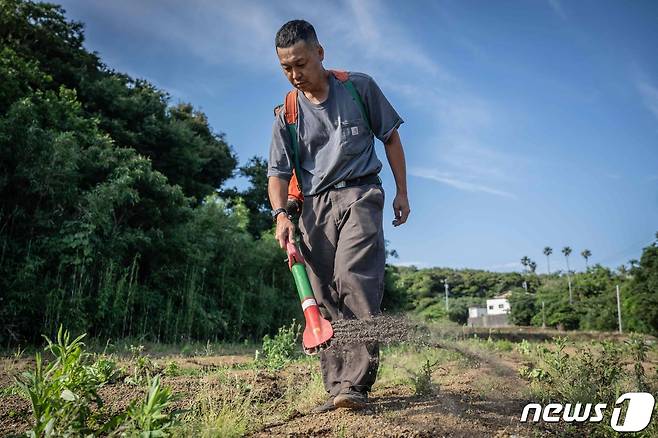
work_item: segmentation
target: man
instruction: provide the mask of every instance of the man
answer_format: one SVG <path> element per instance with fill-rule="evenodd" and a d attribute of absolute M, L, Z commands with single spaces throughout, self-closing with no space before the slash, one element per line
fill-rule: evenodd
<path fill-rule="evenodd" d="M 298 153 L 299 172 L 297 176 L 305 199 L 298 225 L 301 233 L 300 250 L 306 260 L 308 276 L 322 315 L 330 321 L 342 319 L 366 319 L 380 314 L 384 280 L 385 250 L 382 223 L 384 192 L 378 174 L 382 166 L 375 153 L 373 134 L 385 144 L 386 154 L 395 178 L 397 191 L 393 204 L 396 226 L 405 223 L 410 212 L 407 195 L 405 158 L 397 129 L 403 121 L 384 96 L 373 79 L 362 73 L 349 73 L 349 78 L 362 102 L 362 107 L 343 83 L 323 67 L 324 51 L 311 24 L 302 20 L 293 20 L 282 26 L 275 38 L 276 52 L 285 75 L 297 91 L 297 126 L 298 150 L 294 152 L 291 135 L 287 128 L 284 112 L 280 110 L 274 122 L 268 169 L 268 192 L 276 223 L 275 235 L 281 247 L 294 236 L 295 227 L 285 209 L 289 184 L 294 166 L 294 153 Z M 367 404 L 367 395 L 375 381 L 379 360 L 379 349 L 376 343 L 360 343 L 341 348 L 333 346 L 319 353 L 325 390 L 331 395 L 326 403 L 316 408 L 314 412 L 325 412 L 339 407 L 360 408 Z"/>

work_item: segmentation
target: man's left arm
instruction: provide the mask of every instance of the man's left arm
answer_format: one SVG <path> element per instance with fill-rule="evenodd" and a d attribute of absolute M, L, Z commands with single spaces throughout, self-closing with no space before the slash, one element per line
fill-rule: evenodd
<path fill-rule="evenodd" d="M 374 80 L 366 74 L 353 72 L 349 75 L 363 99 L 369 116 L 369 123 L 375 137 L 384 143 L 387 157 L 396 181 L 396 195 L 393 202 L 394 216 L 393 225 L 398 226 L 406 222 L 410 212 L 407 190 L 405 157 L 398 130 L 403 121 L 390 103 Z"/>
<path fill-rule="evenodd" d="M 392 223 L 395 227 L 405 223 L 410 213 L 409 200 L 408 202 L 406 175 L 406 165 L 404 152 L 398 131 L 395 129 L 391 134 L 385 144 L 386 156 L 394 176 L 396 185 L 396 195 L 393 202 L 393 206 L 395 217 Z"/>

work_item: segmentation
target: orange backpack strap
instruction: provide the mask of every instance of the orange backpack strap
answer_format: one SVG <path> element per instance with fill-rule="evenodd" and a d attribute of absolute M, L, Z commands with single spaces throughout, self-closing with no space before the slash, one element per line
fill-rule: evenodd
<path fill-rule="evenodd" d="M 285 100 L 285 115 L 286 123 L 289 125 L 297 123 L 298 115 L 298 108 L 297 104 L 298 90 L 294 89 L 287 93 Z"/>
<path fill-rule="evenodd" d="M 292 177 L 289 183 L 288 190 L 288 199 L 294 198 L 303 203 L 304 198 L 303 194 L 300 189 L 301 183 L 300 185 L 297 179 L 296 173 L 293 169 Z"/>
<path fill-rule="evenodd" d="M 337 70 L 330 70 L 330 71 L 334 76 L 335 78 L 341 82 L 345 82 L 349 80 L 349 74 L 347 71 Z"/>
<path fill-rule="evenodd" d="M 299 148 L 297 134 L 298 108 L 298 103 L 297 99 L 299 90 L 295 89 L 287 93 L 284 105 L 284 114 L 286 123 L 291 139 L 291 148 L 293 156 L 293 163 L 294 167 L 291 180 L 290 180 L 288 188 L 288 198 L 294 198 L 303 202 L 303 195 L 300 182 L 297 176 L 300 170 L 299 157 Z"/>

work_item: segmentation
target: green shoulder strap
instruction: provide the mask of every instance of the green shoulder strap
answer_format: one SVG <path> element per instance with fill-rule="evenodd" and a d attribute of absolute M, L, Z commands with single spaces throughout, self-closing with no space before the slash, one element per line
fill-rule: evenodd
<path fill-rule="evenodd" d="M 342 81 L 342 82 L 345 87 L 348 91 L 359 108 L 363 118 L 365 121 L 370 131 L 372 131 L 369 116 L 364 103 L 360 95 L 351 80 L 347 79 L 348 80 Z"/>
<path fill-rule="evenodd" d="M 300 171 L 299 154 L 298 155 L 299 148 L 297 132 L 296 123 L 287 124 L 288 132 L 290 133 L 292 144 L 292 152 L 294 165 L 297 177 L 298 185 L 301 186 L 300 177 L 301 173 Z M 301 188 L 300 186 L 300 192 Z"/>
<path fill-rule="evenodd" d="M 284 113 L 284 120 L 291 138 L 291 150 L 293 158 L 293 163 L 297 177 L 298 187 L 301 193 L 301 169 L 299 159 L 299 147 L 297 129 L 298 113 L 297 90 L 292 90 L 286 95 L 283 107 Z"/>

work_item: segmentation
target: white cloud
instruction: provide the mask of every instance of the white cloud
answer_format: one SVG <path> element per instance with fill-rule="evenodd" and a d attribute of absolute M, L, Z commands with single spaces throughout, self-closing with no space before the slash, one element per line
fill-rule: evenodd
<path fill-rule="evenodd" d="M 137 1 L 115 0 L 108 2 L 95 2 L 94 7 L 99 13 L 114 20 L 116 26 L 120 26 L 122 31 L 135 36 L 137 43 L 139 38 L 149 37 L 161 43 L 163 47 L 192 53 L 210 65 L 237 63 L 275 70 L 274 34 L 282 22 L 277 12 L 263 3 L 198 0 L 184 4 L 173 0 L 143 0 Z"/>
<path fill-rule="evenodd" d="M 490 266 L 484 268 L 484 270 L 493 271 L 516 271 L 522 269 L 522 265 L 517 261 L 512 261 L 514 262 L 509 262 L 501 264 L 498 264 Z"/>
<path fill-rule="evenodd" d="M 552 10 L 563 20 L 567 20 L 567 16 L 562 5 L 559 0 L 548 0 L 548 3 Z"/>
<path fill-rule="evenodd" d="M 509 192 L 475 182 L 469 181 L 457 175 L 449 173 L 437 171 L 432 169 L 411 168 L 409 173 L 411 175 L 436 181 L 460 190 L 470 192 L 478 192 L 485 193 L 512 199 L 516 199 L 516 195 Z"/>
<path fill-rule="evenodd" d="M 636 80 L 636 86 L 641 96 L 646 107 L 652 112 L 654 116 L 658 119 L 658 88 L 650 83 L 646 80 Z"/>
<path fill-rule="evenodd" d="M 468 85 L 452 74 L 416 36 L 418 32 L 413 23 L 406 23 L 398 19 L 395 5 L 376 0 L 344 0 L 338 3 L 318 3 L 311 8 L 294 1 L 278 2 L 255 1 L 241 2 L 198 0 L 183 5 L 175 0 L 143 0 L 139 1 L 116 0 L 94 4 L 99 13 L 109 17 L 125 32 L 137 38 L 150 38 L 173 50 L 190 52 L 206 63 L 212 65 L 226 65 L 228 72 L 236 62 L 242 68 L 268 75 L 281 75 L 273 46 L 275 33 L 284 22 L 294 18 L 303 18 L 313 23 L 326 50 L 325 66 L 364 71 L 372 75 L 398 108 L 401 101 L 408 107 L 421 107 L 432 121 L 423 129 L 428 133 L 420 146 L 428 151 L 425 163 L 446 169 L 460 178 L 442 176 L 441 181 L 462 190 L 484 192 L 512 198 L 511 193 L 495 188 L 498 181 L 510 178 L 516 157 L 510 160 L 490 145 L 491 131 L 499 129 L 504 111 L 492 103 L 468 90 Z M 214 85 L 195 84 L 196 88 L 203 87 L 209 95 L 220 96 L 221 82 Z M 184 97 L 184 92 L 180 90 L 172 94 Z M 447 18 L 438 16 L 439 21 Z"/>
<path fill-rule="evenodd" d="M 390 264 L 397 266 L 404 267 L 409 267 L 414 266 L 418 268 L 428 268 L 430 267 L 429 263 L 425 262 L 417 261 L 397 261 Z"/>

